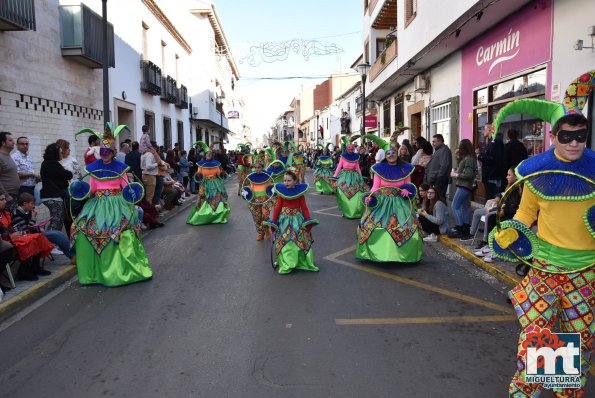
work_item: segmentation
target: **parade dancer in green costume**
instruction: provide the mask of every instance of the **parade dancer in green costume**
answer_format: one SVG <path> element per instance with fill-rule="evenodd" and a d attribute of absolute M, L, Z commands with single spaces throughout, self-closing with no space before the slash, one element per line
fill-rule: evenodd
<path fill-rule="evenodd" d="M 322 155 L 319 156 L 317 160 L 315 165 L 314 178 L 316 189 L 320 194 L 329 193 L 334 193 L 334 188 L 332 184 L 331 178 L 333 175 L 333 163 L 332 158 L 329 154 L 328 146 L 331 144 L 327 144 Z"/>
<path fill-rule="evenodd" d="M 273 160 L 270 164 L 266 171 L 267 174 L 270 175 L 274 182 L 275 183 L 283 183 L 283 179 L 286 168 L 283 162 L 279 160 Z"/>
<path fill-rule="evenodd" d="M 357 233 L 358 239 L 356 251 L 356 258 L 380 262 L 393 262 L 414 263 L 421 260 L 423 242 L 419 232 L 419 224 L 416 217 L 413 205 L 413 201 L 416 195 L 416 187 L 410 183 L 410 176 L 414 169 L 412 165 L 405 163 L 401 163 L 394 148 L 389 148 L 386 152 L 386 160 L 373 166 L 371 170 L 373 177 L 373 186 L 370 193 L 364 195 L 367 207 L 359 225 Z"/>
<path fill-rule="evenodd" d="M 313 240 L 310 230 L 314 225 L 318 224 L 318 220 L 310 218 L 310 214 L 306 204 L 305 195 L 308 190 L 308 184 L 297 184 L 297 176 L 292 171 L 287 171 L 284 176 L 284 183 L 275 185 L 274 190 L 277 196 L 277 200 L 272 219 L 264 222 L 275 230 L 274 248 L 278 265 L 278 273 L 286 274 L 297 268 L 308 271 L 318 271 L 319 269 L 314 263 L 312 248 Z"/>
<path fill-rule="evenodd" d="M 213 160 L 213 155 L 208 146 L 203 141 L 198 141 L 194 144 L 199 144 L 205 152 L 205 159 L 199 162 L 197 171 L 195 176 L 195 180 L 199 185 L 199 195 L 196 203 L 187 219 L 187 223 L 193 225 L 201 225 L 219 223 L 223 224 L 227 222 L 231 209 L 229 204 L 226 190 L 223 182 L 225 174 L 221 167 L 221 163 L 217 161 Z"/>
<path fill-rule="evenodd" d="M 355 147 L 347 140 L 344 144 L 346 149 L 342 154 L 333 177 L 336 181 L 335 186 L 336 190 L 338 208 L 342 212 L 344 217 L 351 219 L 360 219 L 363 213 L 364 205 L 362 198 L 363 193 L 366 189 L 359 165 L 359 155 L 354 152 Z"/>
<path fill-rule="evenodd" d="M 100 284 L 112 287 L 125 285 L 151 278 L 153 274 L 146 253 L 140 240 L 140 225 L 134 204 L 140 201 L 144 195 L 144 190 L 141 184 L 136 182 L 129 183 L 127 173 L 130 169 L 127 165 L 114 159 L 115 151 L 113 141 L 123 129 L 129 129 L 123 125 L 119 126 L 112 132 L 112 123 L 107 123 L 106 128 L 102 134 L 89 129 L 84 129 L 75 134 L 91 133 L 99 137 L 101 143 L 100 154 L 101 158 L 86 166 L 85 171 L 90 177 L 89 183 L 79 180 L 74 181 L 69 187 L 68 192 L 73 200 L 87 200 L 78 216 L 73 220 L 72 233 L 76 254 L 78 277 L 81 284 Z"/>

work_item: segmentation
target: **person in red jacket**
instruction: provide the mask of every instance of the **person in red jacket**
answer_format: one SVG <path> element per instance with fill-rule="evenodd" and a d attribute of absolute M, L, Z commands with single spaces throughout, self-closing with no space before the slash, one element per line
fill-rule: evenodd
<path fill-rule="evenodd" d="M 95 135 L 90 135 L 88 139 L 89 146 L 86 150 L 84 156 L 85 165 L 89 165 L 100 158 L 99 153 L 100 148 L 99 147 L 99 138 Z"/>
<path fill-rule="evenodd" d="M 273 214 L 272 220 L 269 220 L 265 223 L 275 229 L 274 249 L 277 257 L 278 269 L 278 274 L 286 274 L 296 269 L 311 271 L 318 271 L 319 269 L 314 263 L 312 248 L 313 239 L 310 231 L 313 225 L 318 224 L 318 220 L 310 218 L 310 214 L 306 204 L 305 195 L 308 190 L 308 184 L 297 184 L 298 179 L 295 173 L 291 171 L 287 171 L 284 176 L 284 183 L 275 185 L 274 191 L 277 195 L 277 202 Z"/>

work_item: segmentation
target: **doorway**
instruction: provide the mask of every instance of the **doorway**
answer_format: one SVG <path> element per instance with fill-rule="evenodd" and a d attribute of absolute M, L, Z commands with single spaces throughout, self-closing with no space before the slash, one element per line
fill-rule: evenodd
<path fill-rule="evenodd" d="M 411 114 L 410 118 L 410 122 L 411 136 L 414 141 L 417 137 L 421 136 L 421 132 L 422 118 L 421 112 L 417 112 L 419 113 L 415 113 Z"/>
<path fill-rule="evenodd" d="M 132 110 L 120 107 L 117 107 L 117 124 L 120 125 L 125 124 L 131 131 L 122 130 L 116 140 L 120 143 L 123 142 L 127 139 L 134 140 L 135 122 L 134 117 L 134 113 Z"/>

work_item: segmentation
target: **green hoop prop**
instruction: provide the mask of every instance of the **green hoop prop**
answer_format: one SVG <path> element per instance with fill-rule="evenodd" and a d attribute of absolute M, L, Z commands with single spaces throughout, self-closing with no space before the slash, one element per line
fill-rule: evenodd
<path fill-rule="evenodd" d="M 511 193 L 521 185 L 532 178 L 547 174 L 563 174 L 579 178 L 595 187 L 595 181 L 587 177 L 577 173 L 563 170 L 544 170 L 529 174 L 518 179 L 505 191 L 497 206 L 496 215 L 496 231 L 490 231 L 490 237 L 495 236 L 496 232 L 500 232 L 502 229 L 512 225 L 506 221 L 502 222 L 500 215 L 505 201 Z M 550 272 L 537 266 L 533 263 L 527 260 L 533 257 L 532 254 L 538 245 L 538 238 L 528 227 L 524 226 L 527 229 L 521 228 L 520 232 L 525 234 L 530 241 L 532 245 L 531 255 L 520 255 L 510 248 L 505 248 L 514 256 L 508 257 L 504 256 L 507 260 L 509 259 L 513 261 L 517 260 L 531 267 L 543 271 Z M 567 274 L 581 272 L 595 266 L 595 261 L 588 265 L 579 269 L 556 272 L 558 274 Z M 495 239 L 490 239 L 490 248 L 491 247 Z M 588 230 L 588 225 L 586 225 Z"/>

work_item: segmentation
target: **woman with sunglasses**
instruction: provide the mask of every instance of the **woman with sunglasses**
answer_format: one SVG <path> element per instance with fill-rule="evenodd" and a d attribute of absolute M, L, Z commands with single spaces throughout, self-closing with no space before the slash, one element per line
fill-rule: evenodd
<path fill-rule="evenodd" d="M 373 185 L 370 193 L 365 195 L 366 209 L 361 219 L 357 233 L 358 239 L 356 251 L 356 258 L 378 262 L 392 262 L 415 263 L 421 260 L 423 242 L 419 231 L 413 202 L 416 195 L 416 188 L 410 181 L 410 176 L 414 169 L 412 165 L 399 160 L 397 150 L 393 148 L 388 148 L 388 143 L 380 142 L 386 149 L 386 160 L 371 167 Z M 377 137 L 369 139 L 384 141 Z"/>
<path fill-rule="evenodd" d="M 352 219 L 358 219 L 362 217 L 364 207 L 362 199 L 363 193 L 366 189 L 359 165 L 359 155 L 354 152 L 355 148 L 352 144 L 346 146 L 346 151 L 342 153 L 333 177 L 337 181 L 335 183 L 338 207 L 345 218 Z"/>

